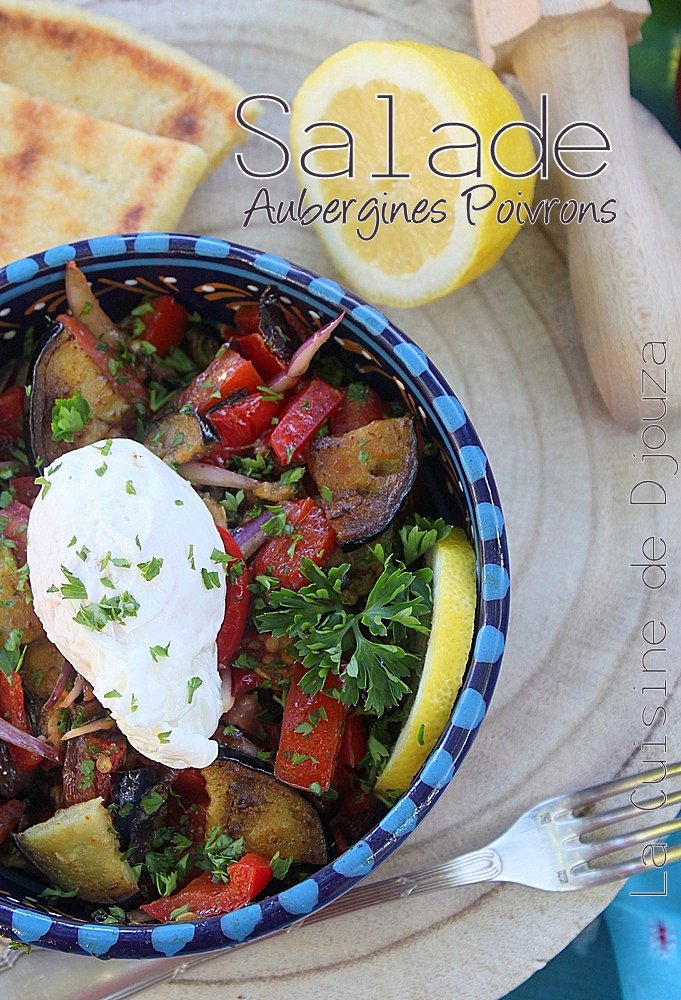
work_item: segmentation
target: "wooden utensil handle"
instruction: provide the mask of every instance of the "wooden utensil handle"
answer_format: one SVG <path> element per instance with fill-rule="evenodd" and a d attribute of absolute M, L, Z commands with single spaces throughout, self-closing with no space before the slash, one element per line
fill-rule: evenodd
<path fill-rule="evenodd" d="M 591 370 L 608 409 L 616 421 L 633 429 L 660 410 L 660 404 L 645 403 L 649 393 L 642 384 L 643 350 L 646 342 L 666 342 L 668 384 L 677 392 L 666 401 L 669 413 L 678 411 L 681 398 L 679 383 L 681 344 L 681 245 L 644 171 L 635 135 L 629 86 L 627 46 L 623 24 L 613 15 L 597 13 L 546 20 L 519 44 L 513 55 L 513 68 L 530 100 L 539 108 L 541 93 L 548 93 L 550 142 L 558 131 L 576 120 L 597 124 L 610 139 L 611 152 L 566 154 L 565 161 L 574 156 L 573 169 L 595 169 L 604 158 L 610 164 L 596 177 L 577 180 L 560 171 L 562 201 L 593 202 L 597 210 L 612 198 L 609 208 L 616 212 L 616 219 L 608 224 L 595 223 L 588 214 L 581 226 L 576 220 L 567 225 L 570 275 L 578 321 Z M 579 144 L 573 132 L 564 143 Z M 589 141 L 593 146 L 597 137 L 592 130 Z"/>

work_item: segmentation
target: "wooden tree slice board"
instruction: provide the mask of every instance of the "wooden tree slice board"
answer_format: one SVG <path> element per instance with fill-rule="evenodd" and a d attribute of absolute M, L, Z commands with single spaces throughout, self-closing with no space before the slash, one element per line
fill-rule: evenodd
<path fill-rule="evenodd" d="M 643 692 L 641 627 L 651 619 L 665 621 L 670 646 L 679 640 L 680 531 L 671 514 L 678 510 L 679 490 L 669 463 L 641 460 L 641 439 L 614 426 L 597 396 L 578 340 L 566 266 L 563 231 L 525 227 L 496 269 L 449 298 L 419 310 L 387 310 L 391 318 L 428 352 L 461 397 L 489 453 L 507 518 L 512 574 L 512 623 L 500 683 L 474 748 L 442 800 L 416 832 L 372 878 L 377 879 L 436 863 L 492 840 L 521 812 L 539 799 L 637 769 L 661 754 L 641 752 L 640 742 L 666 739 L 672 760 L 681 740 L 681 715 L 671 710 L 664 725 L 646 728 L 641 709 L 664 704 L 663 692 Z M 301 1000 L 343 995 L 356 1000 L 423 996 L 478 1000 L 501 997 L 548 961 L 606 906 L 618 887 L 554 895 L 509 885 L 485 885 L 411 899 L 293 931 L 178 972 L 174 981 L 145 990 L 145 1000 L 273 1000 L 287 994 Z M 251 92 L 269 92 L 291 99 L 303 78 L 324 56 L 360 38 L 410 38 L 475 52 L 471 12 L 467 0 L 411 0 L 338 2 L 216 0 L 210 5 L 154 0 L 134 3 L 97 0 L 82 6 L 119 17 L 227 72 Z M 310 229 L 257 222 L 244 231 L 240 222 L 259 185 L 242 176 L 231 159 L 196 193 L 183 222 L 184 231 L 217 235 L 275 252 L 330 276 L 333 270 Z M 8 975 L 17 998 L 29 975 L 33 996 L 50 996 L 57 970 L 73 984 L 71 996 L 96 997 L 153 969 L 128 962 L 103 964 L 37 952 Z M 638 108 L 639 132 L 651 175 L 674 221 L 681 228 L 681 155 L 658 124 Z M 637 568 L 642 542 L 654 534 L 666 538 L 668 582 L 658 591 L 646 591 Z M 666 506 L 631 506 L 630 490 L 657 470 L 667 490 Z M 269 184 L 275 198 L 293 197 L 297 189 L 288 175 Z M 286 126 L 270 111 L 261 119 L 284 136 Z M 669 651 L 666 678 L 671 696 L 677 680 Z M 668 454 L 679 445 L 669 427 Z"/>

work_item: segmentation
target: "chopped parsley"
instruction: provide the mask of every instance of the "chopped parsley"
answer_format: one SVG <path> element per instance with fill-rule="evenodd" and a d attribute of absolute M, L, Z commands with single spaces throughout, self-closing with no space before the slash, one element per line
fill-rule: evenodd
<path fill-rule="evenodd" d="M 106 462 L 103 462 L 102 465 L 95 469 L 95 474 L 100 478 L 107 472 L 108 466 Z"/>
<path fill-rule="evenodd" d="M 91 406 L 88 401 L 78 390 L 73 396 L 66 398 L 59 398 L 55 400 L 52 411 L 51 420 L 52 440 L 57 441 L 73 442 L 75 434 L 83 431 L 92 414 Z"/>
<path fill-rule="evenodd" d="M 322 485 L 320 492 L 321 497 L 327 502 L 333 502 L 333 493 L 330 488 L 326 485 Z"/>
<path fill-rule="evenodd" d="M 161 569 L 164 561 L 162 557 L 152 557 L 149 561 L 137 564 L 137 566 L 145 580 L 150 581 L 159 575 Z"/>
<path fill-rule="evenodd" d="M 147 816 L 152 815 L 158 811 L 164 803 L 164 798 L 156 790 L 152 789 L 149 793 L 140 799 L 140 805 Z"/>
<path fill-rule="evenodd" d="M 293 861 L 293 857 L 282 858 L 279 851 L 277 851 L 270 861 L 270 867 L 276 879 L 281 880 L 286 877 Z"/>
<path fill-rule="evenodd" d="M 132 481 L 133 480 L 127 480 L 125 485 L 126 493 L 132 495 L 136 495 L 136 490 Z"/>
<path fill-rule="evenodd" d="M 82 606 L 78 613 L 74 616 L 73 620 L 95 631 L 102 631 L 109 622 L 125 625 L 125 618 L 136 617 L 140 604 L 127 590 L 122 593 L 103 598 L 100 602 Z"/>
<path fill-rule="evenodd" d="M 191 705 L 195 691 L 201 686 L 203 682 L 201 678 L 197 676 L 193 676 L 187 681 L 188 687 L 188 692 L 187 701 Z"/>
<path fill-rule="evenodd" d="M 207 590 L 215 589 L 220 587 L 220 580 L 217 571 L 211 571 L 205 568 L 201 568 L 201 575 L 204 585 Z"/>
<path fill-rule="evenodd" d="M 170 640 L 165 647 L 159 645 L 151 646 L 149 647 L 150 653 L 154 662 L 158 662 L 159 659 L 168 657 L 169 655 Z"/>
<path fill-rule="evenodd" d="M 159 743 L 164 744 L 168 744 L 170 741 L 171 731 L 167 731 L 165 732 L 161 732 L 157 733 L 157 738 Z"/>
<path fill-rule="evenodd" d="M 9 633 L 8 636 L 0 650 L 0 670 L 7 678 L 11 678 L 14 673 L 19 670 L 23 662 L 27 646 L 22 646 L 23 636 L 23 630 L 18 628 L 12 628 Z"/>
<path fill-rule="evenodd" d="M 61 570 L 68 583 L 62 585 L 60 589 L 62 596 L 68 599 L 81 600 L 88 600 L 88 594 L 85 586 L 81 580 L 67 569 L 68 568 L 61 564 Z"/>
<path fill-rule="evenodd" d="M 428 551 L 439 541 L 447 537 L 453 529 L 440 518 L 432 521 L 416 514 L 414 525 L 406 525 L 400 529 L 399 534 L 403 549 L 405 565 L 409 566 Z"/>

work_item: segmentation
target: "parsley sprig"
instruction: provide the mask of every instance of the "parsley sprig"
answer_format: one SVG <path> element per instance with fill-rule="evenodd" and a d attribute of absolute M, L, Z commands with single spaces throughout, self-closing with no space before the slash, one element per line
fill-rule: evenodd
<path fill-rule="evenodd" d="M 307 670 L 301 681 L 301 688 L 311 696 L 322 689 L 329 673 L 342 675 L 344 681 L 340 696 L 343 702 L 352 705 L 362 704 L 365 711 L 380 715 L 397 704 L 409 689 L 406 679 L 419 658 L 404 647 L 409 632 L 427 634 L 432 607 L 431 581 L 433 572 L 426 567 L 413 572 L 389 555 L 384 562 L 384 568 L 366 599 L 364 606 L 354 611 L 342 602 L 342 587 L 351 564 L 336 565 L 325 572 L 308 559 L 302 559 L 301 568 L 309 583 L 297 592 L 289 589 L 273 589 L 260 599 L 262 610 L 256 612 L 256 625 L 261 631 L 270 632 L 276 637 L 289 635 L 298 658 Z"/>

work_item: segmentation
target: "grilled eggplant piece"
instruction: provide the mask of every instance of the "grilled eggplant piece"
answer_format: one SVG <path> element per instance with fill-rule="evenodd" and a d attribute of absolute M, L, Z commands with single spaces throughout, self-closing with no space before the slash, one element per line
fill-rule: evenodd
<path fill-rule="evenodd" d="M 165 461 L 181 464 L 198 459 L 209 451 L 220 440 L 209 424 L 195 409 L 190 412 L 173 411 L 162 416 L 151 425 L 143 442 L 146 447 Z"/>
<path fill-rule="evenodd" d="M 21 574 L 14 558 L 9 550 L 5 550 L 0 559 L 0 642 L 4 642 L 13 629 L 19 629 L 23 632 L 22 643 L 29 643 L 44 635 L 42 626 L 33 609 L 30 591 L 28 584 Z"/>
<path fill-rule="evenodd" d="M 242 760 L 220 759 L 203 771 L 209 802 L 206 812 L 206 832 L 216 827 L 235 839 L 243 836 L 245 851 L 254 851 L 272 857 L 278 850 L 282 857 L 292 857 L 294 862 L 324 865 L 329 859 L 329 846 L 321 819 L 313 807 L 302 795 L 280 782 L 261 768 L 257 761 L 254 767 L 246 765 Z"/>
<path fill-rule="evenodd" d="M 415 479 L 418 464 L 416 435 L 411 417 L 402 417 L 373 421 L 365 426 L 338 436 L 327 436 L 316 441 L 311 448 L 308 469 L 320 490 L 325 486 L 331 491 L 332 499 L 326 501 L 322 496 L 317 500 L 335 530 L 341 545 L 356 545 L 369 540 L 385 530 L 397 514 Z"/>
<path fill-rule="evenodd" d="M 148 814 L 141 805 L 141 800 L 155 790 L 165 798 L 168 793 L 169 781 L 159 782 L 159 769 L 147 767 L 115 772 L 112 776 L 110 796 L 112 808 L 112 819 L 122 850 L 127 851 L 132 845 L 135 849 L 133 861 L 141 859 L 149 848 L 154 830 L 160 821 L 158 811 Z"/>
<path fill-rule="evenodd" d="M 66 452 L 106 438 L 121 436 L 126 419 L 130 411 L 130 405 L 114 388 L 111 382 L 69 333 L 61 323 L 56 323 L 50 330 L 35 362 L 29 408 L 29 431 L 33 455 L 47 465 Z M 51 428 L 52 413 L 55 401 L 73 396 L 78 390 L 88 402 L 93 413 L 82 431 L 75 433 L 71 443 L 53 440 Z"/>
<path fill-rule="evenodd" d="M 13 838 L 20 851 L 43 873 L 47 879 L 65 890 L 77 889 L 80 897 L 87 901 L 105 904 L 114 904 L 126 901 L 137 894 L 137 881 L 128 863 L 122 857 L 116 835 L 111 824 L 111 817 L 100 797 L 59 810 L 47 821 L 33 826 Z"/>
<path fill-rule="evenodd" d="M 288 362 L 303 341 L 307 340 L 313 332 L 281 299 L 278 291 L 269 285 L 262 293 L 259 305 L 259 330 L 268 349 L 284 362 Z"/>

